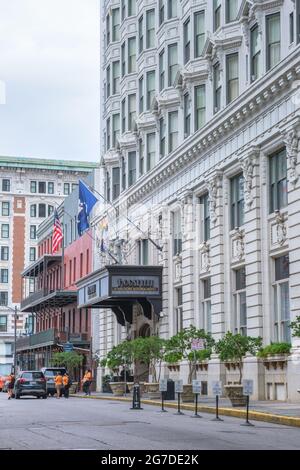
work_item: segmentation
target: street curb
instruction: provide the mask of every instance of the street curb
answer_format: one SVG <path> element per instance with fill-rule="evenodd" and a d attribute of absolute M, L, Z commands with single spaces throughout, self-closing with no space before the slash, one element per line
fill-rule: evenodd
<path fill-rule="evenodd" d="M 249 419 L 259 421 L 295 427 L 300 427 L 300 418 L 273 414 L 269 413 L 249 410 Z M 246 419 L 246 410 L 233 409 L 229 408 L 219 408 L 219 415 L 234 417 L 242 419 L 242 418 Z M 74 394 L 69 395 L 73 397 L 87 399 L 104 400 L 126 402 L 132 402 L 132 398 L 118 397 L 92 396 L 82 396 Z M 215 408 L 210 406 L 202 405 L 198 405 L 198 411 L 208 413 L 215 414 Z M 153 400 L 144 399 L 140 401 L 143 404 L 161 407 L 161 402 Z M 181 404 L 181 410 L 194 411 L 194 406 L 187 404 Z M 164 402 L 165 408 L 177 409 L 177 403 Z"/>

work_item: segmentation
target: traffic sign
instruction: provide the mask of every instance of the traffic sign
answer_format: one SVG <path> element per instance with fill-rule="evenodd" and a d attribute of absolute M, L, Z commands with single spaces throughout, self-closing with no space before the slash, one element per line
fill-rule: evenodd
<path fill-rule="evenodd" d="M 213 381 L 212 384 L 212 389 L 213 395 L 218 396 L 222 395 L 222 382 L 220 381 Z"/>
<path fill-rule="evenodd" d="M 243 395 L 248 396 L 246 395 L 251 396 L 253 393 L 253 380 L 243 380 Z"/>
<path fill-rule="evenodd" d="M 193 393 L 196 394 L 201 394 L 201 381 L 199 380 L 193 380 L 192 383 Z"/>
<path fill-rule="evenodd" d="M 167 379 L 161 379 L 159 383 L 159 391 L 162 392 L 167 392 Z"/>
<path fill-rule="evenodd" d="M 183 380 L 177 380 L 173 383 L 175 383 L 175 393 L 182 393 L 183 391 Z"/>
<path fill-rule="evenodd" d="M 73 351 L 74 347 L 73 343 L 68 342 L 64 344 L 63 347 L 64 352 L 69 352 Z"/>
<path fill-rule="evenodd" d="M 205 348 L 205 343 L 203 339 L 201 338 L 197 338 L 192 340 L 191 349 L 192 350 L 204 350 Z"/>

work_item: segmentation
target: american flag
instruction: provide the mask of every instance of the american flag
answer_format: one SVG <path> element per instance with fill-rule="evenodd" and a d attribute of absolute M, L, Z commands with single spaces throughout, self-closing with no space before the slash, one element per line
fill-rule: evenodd
<path fill-rule="evenodd" d="M 58 250 L 60 243 L 63 239 L 63 235 L 62 228 L 58 215 L 57 211 L 55 208 L 54 215 L 54 222 L 52 240 L 52 254 L 56 253 Z"/>

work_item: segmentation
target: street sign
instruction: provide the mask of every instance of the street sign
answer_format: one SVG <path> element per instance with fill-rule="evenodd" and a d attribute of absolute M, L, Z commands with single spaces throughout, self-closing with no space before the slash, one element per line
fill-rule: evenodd
<path fill-rule="evenodd" d="M 167 379 L 161 379 L 159 383 L 159 391 L 162 392 L 167 392 Z"/>
<path fill-rule="evenodd" d="M 243 395 L 248 396 L 246 395 L 251 396 L 253 393 L 253 380 L 243 380 Z"/>
<path fill-rule="evenodd" d="M 192 339 L 191 349 L 194 350 L 204 350 L 205 348 L 205 343 L 203 339 L 202 338 Z"/>
<path fill-rule="evenodd" d="M 193 380 L 192 383 L 193 393 L 196 394 L 201 394 L 201 381 L 199 380 Z"/>
<path fill-rule="evenodd" d="M 221 396 L 222 394 L 222 382 L 220 381 L 213 381 L 212 384 L 212 389 L 213 395 L 217 396 Z"/>
<path fill-rule="evenodd" d="M 69 352 L 73 351 L 74 347 L 73 343 L 68 342 L 64 344 L 63 347 L 64 352 Z"/>
<path fill-rule="evenodd" d="M 174 382 L 175 386 L 175 393 L 182 393 L 183 391 L 183 380 L 177 380 Z"/>

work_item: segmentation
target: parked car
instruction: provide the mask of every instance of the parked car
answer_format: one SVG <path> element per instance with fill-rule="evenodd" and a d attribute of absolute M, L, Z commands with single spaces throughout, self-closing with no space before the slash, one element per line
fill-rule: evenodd
<path fill-rule="evenodd" d="M 7 392 L 8 376 L 1 376 L 0 379 L 0 393 L 1 391 L 3 392 Z"/>
<path fill-rule="evenodd" d="M 66 368 L 62 367 L 45 367 L 41 369 L 41 371 L 44 375 L 46 380 L 47 392 L 47 394 L 52 396 L 56 393 L 55 384 L 55 376 L 59 374 L 64 375 L 66 372 Z"/>
<path fill-rule="evenodd" d="M 18 375 L 15 382 L 14 391 L 15 398 L 18 399 L 24 395 L 30 395 L 45 399 L 47 398 L 46 381 L 44 374 L 40 371 L 21 371 Z"/>

